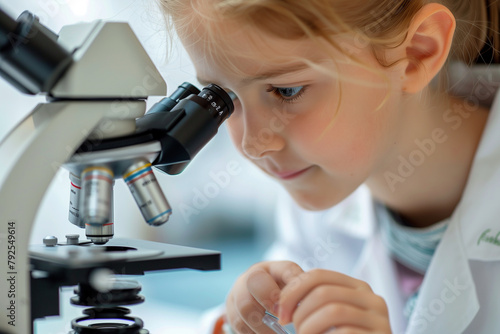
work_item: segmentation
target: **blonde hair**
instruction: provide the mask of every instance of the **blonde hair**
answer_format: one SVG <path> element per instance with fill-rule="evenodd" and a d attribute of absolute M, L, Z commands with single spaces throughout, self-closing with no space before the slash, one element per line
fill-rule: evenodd
<path fill-rule="evenodd" d="M 183 29 L 188 25 L 193 31 L 193 25 L 203 25 L 204 37 L 205 54 L 208 58 L 218 53 L 218 61 L 237 74 L 242 74 L 238 68 L 230 59 L 231 45 L 224 42 L 224 34 L 219 31 L 219 21 L 227 20 L 256 28 L 263 32 L 280 38 L 289 39 L 309 38 L 318 42 L 318 47 L 323 48 L 329 45 L 342 52 L 357 64 L 380 75 L 389 87 L 391 83 L 383 72 L 367 65 L 353 53 L 337 44 L 333 36 L 342 33 L 354 33 L 359 42 L 370 47 L 378 62 L 384 67 L 390 67 L 403 59 L 389 62 L 383 57 L 383 49 L 398 47 L 405 41 L 411 21 L 417 12 L 428 3 L 439 3 L 447 7 L 455 16 L 456 28 L 449 56 L 448 61 L 458 60 L 470 65 L 476 62 L 488 63 L 499 60 L 498 48 L 499 44 L 499 0 L 311 0 L 205 0 L 204 7 L 200 4 L 200 0 L 158 0 L 165 17 L 169 32 L 177 31 L 181 33 L 191 29 Z M 438 79 L 438 91 L 444 91 L 448 88 L 446 65 L 441 72 Z M 331 121 L 320 136 L 332 127 L 341 105 L 341 97 Z M 313 67 L 321 68 L 321 66 L 301 57 L 299 60 Z M 377 109 L 383 106 L 389 97 L 389 91 L 386 96 Z M 211 52 L 214 48 L 225 48 L 223 52 Z M 342 92 L 342 86 L 340 81 L 338 90 Z M 415 65 L 419 65 L 418 60 L 414 59 Z"/>
<path fill-rule="evenodd" d="M 499 60 L 497 50 L 499 42 L 498 22 L 499 10 L 498 0 L 381 0 L 375 1 L 327 0 L 211 0 L 211 15 L 216 14 L 219 19 L 230 19 L 252 25 L 268 33 L 287 39 L 294 39 L 304 37 L 318 38 L 327 41 L 340 50 L 342 49 L 332 40 L 332 33 L 355 32 L 359 38 L 368 41 L 375 51 L 382 48 L 393 47 L 404 41 L 411 20 L 420 8 L 430 2 L 440 3 L 450 9 L 456 19 L 457 27 L 449 59 L 462 61 L 470 65 L 482 57 L 481 50 L 486 46 L 494 56 L 495 61 Z M 186 24 L 190 15 L 184 15 L 189 3 L 194 8 L 196 0 L 159 0 L 172 32 L 174 19 L 179 24 Z M 483 59 L 484 63 L 492 59 Z M 201 18 L 204 13 L 199 13 Z"/>

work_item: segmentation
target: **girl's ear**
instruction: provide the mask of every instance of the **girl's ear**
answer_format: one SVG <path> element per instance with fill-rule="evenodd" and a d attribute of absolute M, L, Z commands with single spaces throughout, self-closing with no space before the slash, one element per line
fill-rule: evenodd
<path fill-rule="evenodd" d="M 403 70 L 401 74 L 403 91 L 411 94 L 416 93 L 424 89 L 439 72 L 446 62 L 451 46 L 456 25 L 455 18 L 448 8 L 442 5 L 435 3 L 431 3 L 422 7 L 413 18 L 410 24 L 408 33 L 404 42 L 396 48 L 389 51 L 391 53 L 395 52 L 400 59 L 405 59 Z"/>

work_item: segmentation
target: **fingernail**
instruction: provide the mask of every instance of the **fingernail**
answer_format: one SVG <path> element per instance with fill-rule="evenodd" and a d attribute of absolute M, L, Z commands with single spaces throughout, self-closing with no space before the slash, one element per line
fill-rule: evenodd
<path fill-rule="evenodd" d="M 287 325 L 289 323 L 288 321 L 284 321 L 284 319 L 280 318 L 279 317 L 278 323 L 283 326 Z"/>
<path fill-rule="evenodd" d="M 278 323 L 281 323 L 279 324 L 284 325 L 288 323 L 286 320 L 284 315 L 283 312 L 280 311 L 277 316 L 278 318 Z"/>

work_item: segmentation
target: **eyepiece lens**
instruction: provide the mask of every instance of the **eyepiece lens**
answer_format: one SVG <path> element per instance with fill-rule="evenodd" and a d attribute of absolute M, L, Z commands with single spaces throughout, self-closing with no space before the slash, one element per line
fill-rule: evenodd
<path fill-rule="evenodd" d="M 228 117 L 231 115 L 234 110 L 234 105 L 231 98 L 228 93 L 216 84 L 210 84 L 207 86 L 197 95 L 206 100 L 209 104 L 209 109 L 212 114 L 218 118 L 220 124 Z"/>

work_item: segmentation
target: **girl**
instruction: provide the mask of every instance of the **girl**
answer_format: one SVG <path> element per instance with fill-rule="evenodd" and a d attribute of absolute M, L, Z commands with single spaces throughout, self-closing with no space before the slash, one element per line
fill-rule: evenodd
<path fill-rule="evenodd" d="M 479 73 L 464 67 L 481 61 L 489 63 L 496 57 L 498 5 L 494 0 L 198 0 L 161 0 L 164 9 L 194 63 L 200 83 L 214 82 L 235 94 L 235 112 L 227 123 L 234 143 L 242 154 L 283 185 L 292 200 L 283 199 L 278 210 L 278 239 L 269 261 L 255 264 L 237 280 L 227 298 L 224 321 L 235 333 L 273 333 L 262 321 L 266 312 L 276 315 L 282 324 L 293 323 L 298 334 L 348 333 L 495 333 L 500 325 L 497 311 L 500 297 L 495 278 L 500 276 L 500 227 L 495 199 L 500 195 L 500 145 L 496 133 L 500 131 L 500 105 L 488 106 L 495 94 L 494 68 Z"/>

